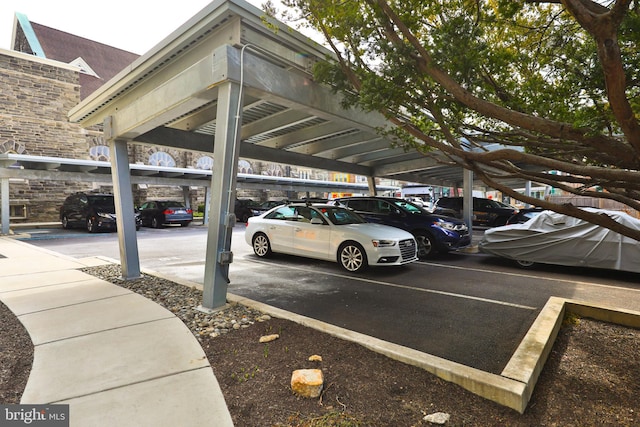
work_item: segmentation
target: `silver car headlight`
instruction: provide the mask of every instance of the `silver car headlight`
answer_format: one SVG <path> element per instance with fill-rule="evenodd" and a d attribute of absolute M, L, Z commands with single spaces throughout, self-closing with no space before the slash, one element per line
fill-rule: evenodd
<path fill-rule="evenodd" d="M 113 217 L 113 215 L 108 213 L 98 212 L 95 214 L 99 217 L 100 217 L 108 219 L 112 219 Z"/>
<path fill-rule="evenodd" d="M 396 246 L 397 242 L 393 240 L 374 239 L 373 241 L 372 239 L 372 243 L 374 247 L 391 247 Z"/>

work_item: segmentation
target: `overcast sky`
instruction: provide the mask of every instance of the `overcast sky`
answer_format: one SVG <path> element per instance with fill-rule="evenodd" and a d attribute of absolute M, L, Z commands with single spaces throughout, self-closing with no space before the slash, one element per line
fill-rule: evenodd
<path fill-rule="evenodd" d="M 103 2 L 80 0 L 0 0 L 0 49 L 10 49 L 12 31 L 15 13 L 21 13 L 27 16 L 30 21 L 141 55 L 145 53 L 206 6 L 212 0 L 189 0 L 160 2 L 156 0 L 110 0 Z M 265 0 L 248 0 L 248 2 L 259 8 Z"/>

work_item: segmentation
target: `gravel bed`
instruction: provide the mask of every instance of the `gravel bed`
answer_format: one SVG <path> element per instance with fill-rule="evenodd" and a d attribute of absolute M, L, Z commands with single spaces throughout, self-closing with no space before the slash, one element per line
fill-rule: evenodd
<path fill-rule="evenodd" d="M 270 320 L 270 316 L 258 311 L 239 304 L 231 304 L 228 308 L 209 314 L 197 309 L 202 301 L 202 291 L 194 287 L 188 287 L 159 277 L 143 274 L 141 278 L 130 280 L 123 280 L 120 266 L 115 264 L 84 268 L 83 272 L 131 290 L 161 305 L 173 313 L 187 325 L 195 336 L 201 341 L 203 337 L 216 337 L 237 330 L 247 328 L 255 323 Z"/>

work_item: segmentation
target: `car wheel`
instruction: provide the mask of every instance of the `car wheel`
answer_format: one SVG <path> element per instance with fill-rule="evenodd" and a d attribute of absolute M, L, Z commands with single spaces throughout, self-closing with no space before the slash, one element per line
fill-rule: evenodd
<path fill-rule="evenodd" d="M 189 224 L 189 222 L 187 221 L 183 222 L 181 222 L 180 225 L 182 227 L 187 227 Z"/>
<path fill-rule="evenodd" d="M 151 221 L 151 227 L 154 228 L 161 228 L 162 224 L 161 221 L 159 221 L 157 217 L 153 217 Z"/>
<path fill-rule="evenodd" d="M 338 254 L 338 260 L 342 268 L 351 272 L 359 272 L 365 269 L 368 265 L 365 251 L 360 245 L 354 242 L 346 242 L 341 245 Z"/>
<path fill-rule="evenodd" d="M 415 234 L 417 245 L 417 254 L 419 258 L 426 258 L 432 255 L 436 252 L 434 243 L 434 239 L 428 233 L 420 232 Z"/>
<path fill-rule="evenodd" d="M 259 257 L 268 257 L 272 252 L 270 247 L 270 243 L 268 237 L 262 233 L 257 233 L 253 238 L 253 249 L 255 254 Z"/>
<path fill-rule="evenodd" d="M 249 214 L 245 213 L 244 213 L 241 218 L 242 223 L 247 223 L 250 216 Z"/>
<path fill-rule="evenodd" d="M 91 233 L 95 233 L 97 230 L 97 225 L 94 218 L 92 217 L 88 217 L 86 221 L 86 227 L 88 232 Z"/>
<path fill-rule="evenodd" d="M 525 269 L 530 268 L 534 265 L 535 265 L 535 263 L 531 261 L 521 260 L 516 260 L 517 265 L 520 267 Z"/>
<path fill-rule="evenodd" d="M 69 222 L 68 217 L 65 215 L 63 215 L 62 220 L 62 227 L 65 229 L 70 229 L 71 227 L 70 223 Z"/>

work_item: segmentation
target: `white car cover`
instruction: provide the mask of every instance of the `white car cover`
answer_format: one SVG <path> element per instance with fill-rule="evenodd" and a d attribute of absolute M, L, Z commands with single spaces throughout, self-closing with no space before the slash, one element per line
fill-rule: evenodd
<path fill-rule="evenodd" d="M 541 263 L 571 266 L 578 266 L 640 272 L 640 242 L 607 229 L 576 218 L 550 211 L 544 211 L 536 217 L 524 223 L 498 227 L 486 230 L 478 248 L 481 252 L 511 259 Z M 623 212 L 584 208 L 592 212 L 607 214 L 614 220 L 632 228 L 640 229 L 640 221 Z"/>

